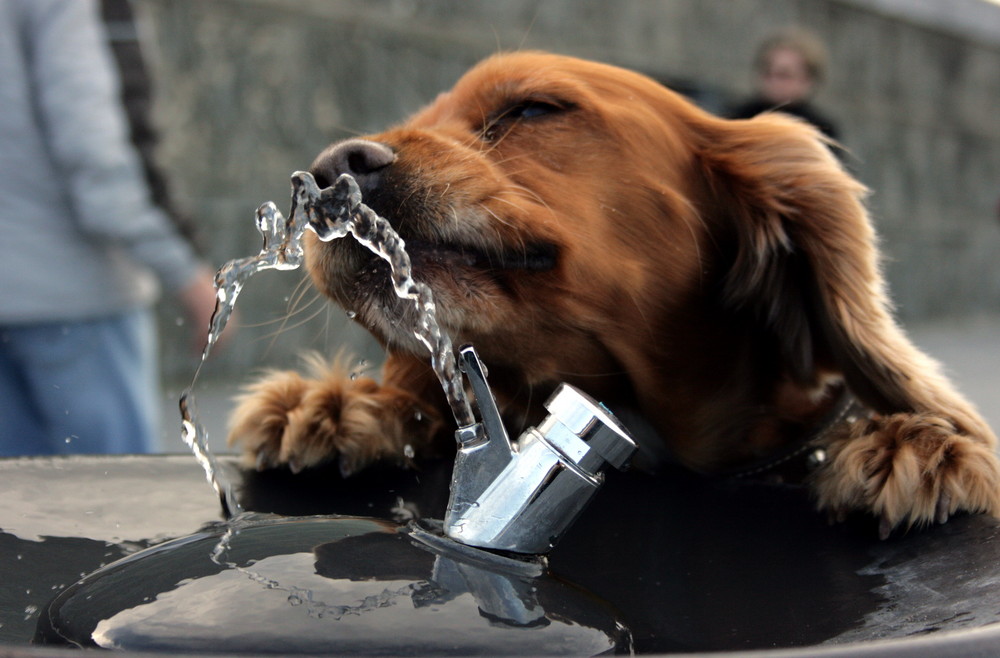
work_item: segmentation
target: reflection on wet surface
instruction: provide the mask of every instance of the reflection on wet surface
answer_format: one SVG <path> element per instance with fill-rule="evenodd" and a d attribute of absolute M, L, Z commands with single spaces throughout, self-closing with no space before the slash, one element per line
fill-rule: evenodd
<path fill-rule="evenodd" d="M 151 545 L 196 531 L 202 524 L 219 518 L 219 507 L 190 456 L 163 457 L 91 456 L 11 459 L 0 460 L 0 586 L 0 646 L 26 644 L 33 635 L 39 612 L 57 593 L 99 567 Z"/>
<path fill-rule="evenodd" d="M 746 482 L 707 481 L 680 472 L 651 477 L 636 473 L 610 475 L 604 489 L 548 559 L 551 576 L 603 610 L 613 609 L 632 635 L 638 652 L 702 651 L 845 644 L 883 638 L 930 642 L 947 632 L 981 628 L 982 633 L 953 636 L 1000 647 L 1000 524 L 984 516 L 961 517 L 939 527 L 879 542 L 874 523 L 862 518 L 833 527 L 813 511 L 805 490 Z M 0 493 L 7 504 L 0 508 L 0 642 L 5 646 L 27 644 L 45 604 L 84 574 L 168 537 L 183 537 L 205 526 L 197 551 L 203 568 L 181 587 L 175 573 L 160 585 L 163 596 L 107 610 L 98 637 L 121 643 L 130 619 L 160 620 L 183 588 L 240 589 L 262 599 L 246 605 L 248 615 L 260 606 L 280 604 L 282 618 L 269 629 L 296 628 L 295 623 L 362 624 L 366 618 L 381 635 L 382 624 L 409 610 L 422 627 L 446 622 L 433 608 L 463 601 L 478 620 L 514 619 L 530 629 L 537 613 L 515 586 L 486 588 L 501 594 L 490 600 L 479 581 L 470 587 L 461 568 L 436 564 L 436 555 L 399 540 L 394 519 L 415 513 L 439 519 L 447 499 L 448 462 L 427 462 L 417 471 L 374 470 L 344 481 L 334 469 L 301 473 L 242 473 L 238 495 L 247 509 L 291 515 L 337 513 L 382 518 L 354 520 L 351 532 L 302 540 L 303 546 L 279 550 L 282 532 L 259 545 L 271 547 L 254 554 L 236 541 L 213 562 L 211 557 L 225 531 L 217 525 L 221 510 L 189 456 L 169 457 L 81 458 L 0 461 Z M 574 598 L 561 591 L 537 600 L 549 619 L 562 616 L 561 601 Z M 233 615 L 241 609 L 229 596 L 204 596 L 209 604 L 223 607 L 211 615 Z M 367 603 L 371 611 L 356 615 L 351 611 Z"/>
<path fill-rule="evenodd" d="M 592 655 L 630 647 L 629 637 L 607 605 L 518 562 L 495 557 L 490 563 L 465 555 L 476 550 L 458 546 L 445 554 L 413 538 L 404 526 L 348 517 L 275 518 L 257 516 L 238 520 L 234 526 L 160 546 L 103 569 L 62 593 L 45 613 L 39 628 L 48 642 L 69 642 L 84 647 L 183 652 L 239 652 L 322 653 L 330 650 L 357 655 L 491 655 L 499 652 L 515 655 Z"/>

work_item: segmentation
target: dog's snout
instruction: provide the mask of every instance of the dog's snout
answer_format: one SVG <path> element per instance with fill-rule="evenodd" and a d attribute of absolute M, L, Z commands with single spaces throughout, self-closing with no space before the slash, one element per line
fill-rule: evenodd
<path fill-rule="evenodd" d="M 321 187 L 329 186 L 342 174 L 348 174 L 354 177 L 363 191 L 376 187 L 379 172 L 392 163 L 395 159 L 395 154 L 389 146 L 378 142 L 361 139 L 350 139 L 333 145 L 321 154 L 311 168 L 311 172 Z"/>

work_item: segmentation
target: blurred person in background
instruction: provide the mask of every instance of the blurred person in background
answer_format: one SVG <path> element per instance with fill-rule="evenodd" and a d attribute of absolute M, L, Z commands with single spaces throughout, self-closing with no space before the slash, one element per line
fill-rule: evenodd
<path fill-rule="evenodd" d="M 96 4 L 90 0 L 0 0 L 0 209 L 0 446 L 0 455 L 148 452 L 157 449 L 158 373 L 153 306 L 161 287 L 178 298 L 189 315 L 191 328 L 204 336 L 214 305 L 213 274 L 154 199 L 138 152 L 129 137 L 128 124 L 119 93 L 119 82 Z"/>
<path fill-rule="evenodd" d="M 838 139 L 838 132 L 833 122 L 814 107 L 812 101 L 814 96 L 825 81 L 828 59 L 825 47 L 819 38 L 813 33 L 798 27 L 789 27 L 778 31 L 763 41 L 758 48 L 754 61 L 755 83 L 755 95 L 729 113 L 732 118 L 750 118 L 763 112 L 776 110 L 802 118 L 812 124 L 832 139 Z"/>
<path fill-rule="evenodd" d="M 195 248 L 199 254 L 204 254 L 198 241 L 201 237 L 192 219 L 176 206 L 170 193 L 168 178 L 154 158 L 159 136 L 152 122 L 152 88 L 142 49 L 138 27 L 132 9 L 132 0 L 100 0 L 100 8 L 106 34 L 120 82 L 120 96 L 126 115 L 131 141 L 137 151 L 154 204 L 165 210 L 177 229 Z"/>

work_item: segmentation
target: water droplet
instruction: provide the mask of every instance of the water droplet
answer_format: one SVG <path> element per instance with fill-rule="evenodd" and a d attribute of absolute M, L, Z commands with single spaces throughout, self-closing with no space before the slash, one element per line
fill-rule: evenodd
<path fill-rule="evenodd" d="M 348 318 L 353 320 L 357 317 L 357 313 L 356 312 L 352 310 L 347 310 L 346 314 Z"/>
<path fill-rule="evenodd" d="M 405 457 L 409 459 L 413 459 L 415 455 L 415 452 L 411 444 L 406 444 L 404 447 L 404 453 Z"/>

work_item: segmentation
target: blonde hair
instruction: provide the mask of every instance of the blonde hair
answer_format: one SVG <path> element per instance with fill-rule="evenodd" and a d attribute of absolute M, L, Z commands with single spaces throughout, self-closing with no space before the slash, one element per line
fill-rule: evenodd
<path fill-rule="evenodd" d="M 798 27 L 786 27 L 772 34 L 759 45 L 755 58 L 755 69 L 759 72 L 765 72 L 769 64 L 771 53 L 776 50 L 786 48 L 798 52 L 802 57 L 809 75 L 818 84 L 823 82 L 827 73 L 828 59 L 827 51 L 821 39 L 814 32 Z"/>

